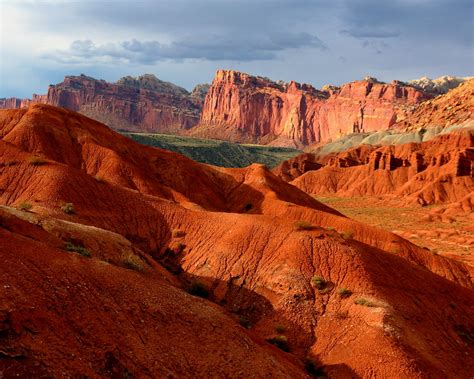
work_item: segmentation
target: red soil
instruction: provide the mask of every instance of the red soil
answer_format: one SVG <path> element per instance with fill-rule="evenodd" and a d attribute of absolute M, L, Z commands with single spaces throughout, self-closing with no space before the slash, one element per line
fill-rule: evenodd
<path fill-rule="evenodd" d="M 20 214 L 23 222 L 4 207 L 0 226 L 2 264 L 0 274 L 4 288 L 0 287 L 3 321 L 0 337 L 10 347 L 2 369 L 14 374 L 33 370 L 58 375 L 104 376 L 112 369 L 140 376 L 269 376 L 302 377 L 300 360 L 309 355 L 331 376 L 427 377 L 460 375 L 467 378 L 474 373 L 472 336 L 473 314 L 472 268 L 431 253 L 391 233 L 350 220 L 256 164 L 244 169 L 223 169 L 196 163 L 175 153 L 138 145 L 101 124 L 73 112 L 43 105 L 33 105 L 28 110 L 0 111 L 0 204 L 15 206 L 28 201 L 33 208 Z M 207 286 L 213 303 L 186 295 L 180 288 L 197 279 Z M 283 325 L 291 352 L 283 353 L 263 341 L 276 335 L 277 324 Z M 138 273 L 124 268 L 122 249 L 138 258 L 145 269 Z M 93 258 L 84 258 L 59 248 L 69 240 L 90 250 Z M 246 318 L 252 327 L 247 333 L 230 319 Z M 60 209 L 64 203 L 74 203 L 75 213 L 67 214 Z M 325 281 L 318 289 L 312 277 L 321 276 Z M 339 292 L 344 287 L 353 293 L 345 298 Z M 175 274 L 163 271 L 162 265 Z"/>

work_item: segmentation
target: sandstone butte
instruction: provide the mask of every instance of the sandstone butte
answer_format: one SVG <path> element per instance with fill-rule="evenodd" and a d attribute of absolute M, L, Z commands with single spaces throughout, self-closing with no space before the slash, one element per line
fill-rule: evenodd
<path fill-rule="evenodd" d="M 275 174 L 310 194 L 346 196 L 392 195 L 405 199 L 409 203 L 418 203 L 423 205 L 461 203 L 464 212 L 473 212 L 471 200 L 474 186 L 474 129 L 467 127 L 448 134 L 442 134 L 429 141 L 391 146 L 378 146 L 362 145 L 344 152 L 321 155 L 314 153 L 306 153 L 284 162 L 273 170 Z M 402 121 L 393 126 L 401 131 L 426 130 L 430 127 L 444 127 L 454 125 L 472 124 L 474 119 L 474 80 L 471 79 L 445 94 L 421 104 Z"/>
<path fill-rule="evenodd" d="M 35 103 L 26 109 L 0 111 L 0 327 L 0 371 L 4 376 L 67 377 L 245 377 L 305 378 L 310 372 L 335 377 L 374 377 L 395 378 L 472 377 L 474 373 L 473 353 L 474 294 L 472 284 L 472 268 L 419 247 L 394 234 L 349 219 L 276 176 L 260 164 L 241 169 L 225 169 L 197 163 L 178 154 L 137 144 L 103 125 L 76 112 Z M 185 292 L 196 288 L 209 293 L 207 301 Z M 279 344 L 282 351 L 266 340 Z"/>
<path fill-rule="evenodd" d="M 357 132 L 368 132 L 388 129 L 398 121 L 417 104 L 432 97 L 430 94 L 401 82 L 394 81 L 389 84 L 379 82 L 372 78 L 345 84 L 340 87 L 326 87 L 318 91 L 310 85 L 291 82 L 289 84 L 273 82 L 266 78 L 251 76 L 244 73 L 233 71 L 219 70 L 209 90 L 204 105 L 199 126 L 192 129 L 188 132 L 195 135 L 249 142 L 266 143 L 289 146 L 309 145 L 334 139 L 346 134 Z"/>

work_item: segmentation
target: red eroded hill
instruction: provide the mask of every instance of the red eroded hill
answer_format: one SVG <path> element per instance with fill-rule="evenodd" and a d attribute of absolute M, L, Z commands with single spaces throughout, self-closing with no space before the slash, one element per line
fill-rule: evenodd
<path fill-rule="evenodd" d="M 268 79 L 233 71 L 219 70 L 208 92 L 201 117 L 200 125 L 191 131 L 192 135 L 207 136 L 238 141 L 247 141 L 288 145 L 307 145 L 336 138 L 347 133 L 366 132 L 388 129 L 412 106 L 432 96 L 420 90 L 396 81 L 389 84 L 381 83 L 372 78 L 345 84 L 341 88 L 333 87 L 320 91 L 309 85 L 292 82 L 287 85 L 273 82 Z"/>
<path fill-rule="evenodd" d="M 391 233 L 350 220 L 256 164 L 244 169 L 225 169 L 199 164 L 180 155 L 139 145 L 119 135 L 99 123 L 71 111 L 44 105 L 33 105 L 28 110 L 0 111 L 0 203 L 4 205 L 0 226 L 3 239 L 9 241 L 0 248 L 1 259 L 9 264 L 0 266 L 0 277 L 9 287 L 1 291 L 4 320 L 1 324 L 9 343 L 8 358 L 1 361 L 11 373 L 21 373 L 33 366 L 50 374 L 104 376 L 104 370 L 123 370 L 136 376 L 254 376 L 301 377 L 302 360 L 308 358 L 330 376 L 429 377 L 454 373 L 469 377 L 474 369 L 467 357 L 473 354 L 472 337 L 473 312 L 472 269 L 465 265 L 433 254 Z M 184 293 L 183 288 L 208 292 L 210 302 L 194 298 Z M 251 353 L 251 361 L 241 359 L 244 348 Z M 34 289 L 23 278 L 34 276 Z M 210 360 L 217 360 L 215 373 L 210 370 Z M 269 375 L 268 362 L 276 362 L 273 370 Z M 274 343 L 287 352 L 281 352 L 266 341 Z M 77 350 L 75 340 L 87 347 Z M 80 288 L 87 291 L 88 296 L 80 296 Z M 18 297 L 8 292 L 11 288 L 18 292 Z M 92 361 L 88 368 L 79 363 Z M 64 325 L 63 317 L 72 320 Z"/>
<path fill-rule="evenodd" d="M 364 145 L 344 152 L 321 156 L 313 154 L 304 154 L 285 162 L 275 169 L 275 173 L 307 193 L 321 196 L 331 194 L 342 196 L 364 196 L 392 194 L 404 198 L 409 202 L 417 202 L 424 205 L 457 202 L 472 192 L 474 185 L 474 133 L 468 130 L 439 136 L 428 142 L 379 147 Z"/>

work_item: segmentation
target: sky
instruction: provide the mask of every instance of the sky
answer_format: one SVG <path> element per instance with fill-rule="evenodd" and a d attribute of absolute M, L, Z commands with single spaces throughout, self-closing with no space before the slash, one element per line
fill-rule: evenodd
<path fill-rule="evenodd" d="M 148 72 L 190 90 L 198 83 L 210 83 L 217 69 L 233 69 L 278 80 L 309 83 L 318 88 L 326 84 L 338 85 L 370 75 L 386 82 L 395 79 L 406 81 L 424 76 L 434 78 L 443 75 L 474 76 L 474 2 L 470 0 L 174 0 L 167 1 L 153 0 L 126 1 L 122 0 L 0 0 L 0 97 L 30 97 L 32 93 L 46 93 L 48 85 L 61 82 L 66 75 L 84 74 L 111 82 L 127 75 L 137 76 Z"/>

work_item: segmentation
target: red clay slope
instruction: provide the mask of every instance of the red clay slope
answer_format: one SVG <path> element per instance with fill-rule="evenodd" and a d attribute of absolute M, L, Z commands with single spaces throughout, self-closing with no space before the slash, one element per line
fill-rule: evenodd
<path fill-rule="evenodd" d="M 197 279 L 207 286 L 211 299 L 222 307 L 203 304 L 249 322 L 251 335 L 266 352 L 275 350 L 263 340 L 276 336 L 275 327 L 287 337 L 289 360 L 310 357 L 323 365 L 323 369 L 332 376 L 431 377 L 458 374 L 469 378 L 474 371 L 470 358 L 474 351 L 471 342 L 474 304 L 470 269 L 463 264 L 434 255 L 394 235 L 345 218 L 275 176 L 262 166 L 254 165 L 244 169 L 220 169 L 196 163 L 179 155 L 138 145 L 100 124 L 75 113 L 44 105 L 37 105 L 25 110 L 0 112 L 0 203 L 11 206 L 29 201 L 34 215 L 64 219 L 74 224 L 73 230 L 59 233 L 47 225 L 60 221 L 41 222 L 40 227 L 91 250 L 92 258 L 79 259 L 80 267 L 70 260 L 70 253 L 54 248 L 48 253 L 34 254 L 41 249 L 29 237 L 12 238 L 12 227 L 5 227 L 9 242 L 2 252 L 25 279 L 34 271 L 45 288 L 30 292 L 9 265 L 1 265 L 0 272 L 16 288 L 22 288 L 22 301 L 9 298 L 10 309 L 23 309 L 23 301 L 38 302 L 37 311 L 55 309 L 59 318 L 67 313 L 60 304 L 75 294 L 67 285 L 70 278 L 94 284 L 94 297 L 79 308 L 87 307 L 86 325 L 78 324 L 72 334 L 64 332 L 65 338 L 81 336 L 89 347 L 87 355 L 97 349 L 100 357 L 105 353 L 90 336 L 98 333 L 103 343 L 115 348 L 114 358 L 135 375 L 147 376 L 148 360 L 138 367 L 131 364 L 127 353 L 135 332 L 122 339 L 115 333 L 96 332 L 104 317 L 109 327 L 121 331 L 121 317 L 131 317 L 123 289 L 130 289 L 133 304 L 148 304 L 148 296 L 155 296 L 157 303 L 162 297 L 187 298 L 176 289 L 158 290 L 154 274 L 136 273 L 120 276 L 114 263 L 118 258 L 111 255 L 112 269 L 96 267 L 104 257 L 101 241 L 106 233 L 116 233 L 135 249 L 151 260 L 150 266 L 166 278 L 157 265 L 162 264 L 176 274 L 168 282 L 188 283 Z M 66 362 L 75 351 L 68 344 L 49 344 L 50 356 L 34 344 L 26 355 L 36 357 L 47 367 L 65 367 L 68 375 L 79 373 Z M 200 321 L 189 321 L 189 330 L 164 311 L 161 320 L 180 330 L 185 341 L 187 333 L 198 333 Z M 162 338 L 179 354 L 167 356 L 170 365 L 182 368 L 184 347 L 166 336 Z M 153 305 L 133 312 L 132 324 L 141 319 L 148 329 L 154 321 Z M 112 291 L 117 300 L 110 308 L 115 317 L 104 315 L 95 308 L 105 300 L 99 297 Z M 44 329 L 34 338 L 45 341 L 63 334 L 62 329 Z M 209 344 L 189 343 L 200 348 L 195 357 L 206 357 L 213 342 L 212 333 L 207 331 Z M 221 348 L 231 336 L 215 333 L 217 347 Z M 65 202 L 74 203 L 75 213 L 67 214 L 60 209 Z M 105 229 L 94 238 L 87 235 L 92 230 L 84 225 Z M 43 303 L 39 300 L 51 291 L 58 294 Z M 144 348 L 154 357 L 155 340 Z M 266 362 L 265 358 L 255 349 L 255 360 Z M 28 327 L 28 322 L 20 317 L 19 328 Z M 294 366 L 282 360 L 281 371 Z M 263 362 L 260 370 L 254 376 L 266 375 Z M 221 372 L 233 376 L 233 362 L 227 373 L 223 367 Z M 198 376 L 207 376 L 204 363 Z M 312 227 L 296 222 L 302 220 L 312 223 Z M 99 365 L 91 369 L 100 376 Z M 150 369 L 150 377 L 161 373 Z M 191 312 L 199 319 L 201 310 Z M 295 370 L 290 376 L 301 377 Z"/>
<path fill-rule="evenodd" d="M 261 143 L 271 142 L 281 144 L 308 145 L 337 138 L 345 134 L 356 132 L 367 132 L 387 129 L 392 125 L 412 106 L 432 96 L 420 90 L 396 81 L 389 84 L 381 83 L 373 79 L 368 79 L 345 84 L 339 88 L 334 87 L 320 92 L 309 85 L 292 82 L 287 85 L 275 83 L 267 79 L 233 71 L 218 70 L 208 93 L 201 116 L 200 125 L 189 132 L 196 135 L 235 140 L 240 142 L 249 141 Z"/>
<path fill-rule="evenodd" d="M 2 262 L 0 270 L 0 373 L 2 377 L 110 377 L 114 378 L 137 377 L 237 377 L 268 376 L 284 378 L 305 375 L 303 370 L 289 361 L 280 353 L 251 338 L 234 320 L 213 304 L 190 295 L 172 285 L 166 275 L 142 262 L 147 272 L 138 272 L 116 265 L 109 260 L 118 249 L 124 249 L 124 238 L 96 228 L 82 228 L 46 218 L 34 218 L 41 226 L 24 221 L 7 210 L 0 209 L 0 258 Z M 89 258 L 63 251 L 63 242 L 56 235 L 67 234 L 86 239 L 88 244 L 96 242 L 102 255 Z M 52 224 L 56 224 L 51 234 L 45 231 Z"/>

